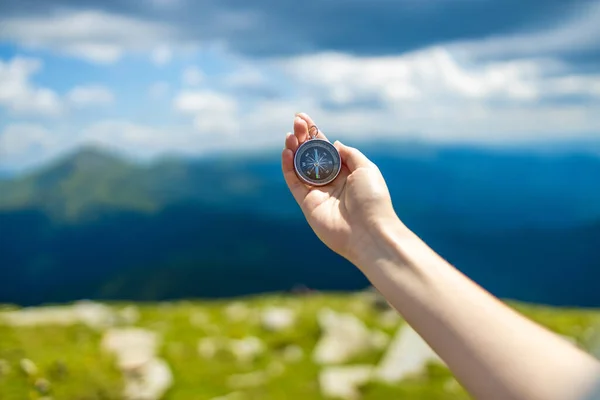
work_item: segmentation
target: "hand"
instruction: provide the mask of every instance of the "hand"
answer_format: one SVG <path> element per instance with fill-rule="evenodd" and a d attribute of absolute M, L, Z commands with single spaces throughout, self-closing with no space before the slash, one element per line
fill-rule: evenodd
<path fill-rule="evenodd" d="M 309 138 L 308 128 L 315 124 L 308 115 L 301 113 L 294 120 L 294 133 L 288 133 L 285 142 L 285 148 L 282 154 L 282 168 L 286 183 L 303 212 L 309 224 L 319 238 L 332 250 L 356 264 L 361 251 L 372 242 L 372 235 L 382 224 L 398 220 L 393 208 L 389 192 L 383 177 L 376 165 L 358 150 L 344 145 L 337 140 L 334 144 L 341 156 L 342 168 L 337 178 L 327 186 L 319 187 L 309 187 L 299 180 L 295 172 L 293 162 L 294 154 L 298 147 Z M 319 130 L 317 137 L 327 140 L 324 134 Z"/>

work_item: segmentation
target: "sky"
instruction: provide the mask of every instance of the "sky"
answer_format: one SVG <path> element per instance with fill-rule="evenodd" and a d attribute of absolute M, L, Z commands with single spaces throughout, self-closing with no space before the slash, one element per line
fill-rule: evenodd
<path fill-rule="evenodd" d="M 227 151 L 250 151 L 281 147 L 296 112 L 308 112 L 328 137 L 350 144 L 377 138 L 433 142 L 439 144 L 474 143 L 494 146 L 592 139 L 600 138 L 600 0 L 306 0 L 302 2 L 261 0 L 3 0 L 0 4 L 0 170 L 28 168 L 84 144 L 106 145 L 135 157 L 146 158 L 173 153 L 191 156 Z"/>

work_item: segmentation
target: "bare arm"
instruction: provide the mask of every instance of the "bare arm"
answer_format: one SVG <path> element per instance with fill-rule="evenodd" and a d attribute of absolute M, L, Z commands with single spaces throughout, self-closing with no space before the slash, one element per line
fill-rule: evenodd
<path fill-rule="evenodd" d="M 308 139 L 308 127 L 315 124 L 307 114 L 299 114 L 294 120 L 294 134 L 287 134 L 282 157 L 282 169 L 287 184 L 313 230 L 325 244 L 357 266 L 373 284 L 446 363 L 459 381 L 476 398 L 489 400 L 585 400 L 600 399 L 600 363 L 559 336 L 518 314 L 480 287 L 442 259 L 401 222 L 394 211 L 386 183 L 377 167 L 358 150 L 335 142 L 343 163 L 342 171 L 333 183 L 321 188 L 306 187 L 294 173 L 293 156 L 299 145 Z M 318 137 L 328 140 L 321 131 Z"/>
<path fill-rule="evenodd" d="M 484 290 L 442 259 L 398 220 L 391 219 L 372 231 L 372 239 L 364 242 L 367 248 L 358 248 L 356 264 L 376 287 L 447 364 L 456 377 L 474 397 L 484 399 L 554 400 L 599 398 L 600 394 L 593 392 L 600 383 L 600 363 L 567 341 L 517 313 Z"/>

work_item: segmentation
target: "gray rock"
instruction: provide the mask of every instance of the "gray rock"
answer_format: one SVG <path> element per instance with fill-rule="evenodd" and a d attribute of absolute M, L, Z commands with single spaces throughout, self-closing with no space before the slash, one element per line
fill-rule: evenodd
<path fill-rule="evenodd" d="M 353 366 L 332 366 L 324 367 L 319 376 L 320 391 L 324 397 L 347 400 L 357 400 L 360 396 L 359 388 L 368 383 L 371 378 L 373 371 L 373 367 L 369 365 L 355 365 Z"/>
<path fill-rule="evenodd" d="M 28 376 L 34 376 L 38 374 L 38 368 L 34 362 L 29 359 L 21 359 L 19 364 L 22 371 Z"/>
<path fill-rule="evenodd" d="M 144 364 L 125 371 L 125 380 L 124 397 L 129 400 L 160 400 L 173 384 L 173 376 L 168 364 L 163 360 L 158 358 L 154 358 Z"/>
<path fill-rule="evenodd" d="M 255 371 L 248 373 L 231 375 L 228 379 L 228 384 L 231 388 L 236 389 L 249 388 L 262 386 L 269 381 L 269 375 L 264 371 Z"/>
<path fill-rule="evenodd" d="M 317 316 L 319 324 L 323 333 L 321 337 L 314 348 L 312 358 L 315 363 L 323 365 L 330 364 L 341 364 L 349 361 L 353 358 L 376 348 L 372 333 L 362 321 L 353 315 L 348 313 L 339 313 L 329 309 L 322 309 Z M 380 338 L 375 337 L 375 342 Z"/>
<path fill-rule="evenodd" d="M 407 324 L 398 329 L 396 334 L 374 373 L 374 379 L 389 383 L 395 383 L 404 379 L 409 376 L 420 374 L 424 371 L 428 363 L 433 362 L 444 363 L 429 346 L 410 326 Z"/>
<path fill-rule="evenodd" d="M 280 307 L 270 307 L 262 312 L 261 319 L 261 324 L 264 329 L 271 331 L 279 331 L 291 328 L 295 324 L 296 316 L 294 311 L 288 308 Z"/>

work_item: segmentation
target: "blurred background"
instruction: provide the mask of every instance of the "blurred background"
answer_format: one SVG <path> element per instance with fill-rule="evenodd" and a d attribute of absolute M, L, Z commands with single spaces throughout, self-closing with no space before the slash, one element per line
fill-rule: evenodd
<path fill-rule="evenodd" d="M 296 112 L 307 112 L 330 138 L 358 148 L 379 165 L 392 194 L 396 210 L 405 223 L 450 262 L 488 290 L 591 352 L 597 351 L 600 296 L 600 7 L 598 0 L 447 0 L 252 2 L 234 0 L 36 1 L 3 0 L 0 4 L 0 305 L 0 399 L 200 399 L 389 398 L 393 396 L 428 399 L 466 398 L 465 392 L 423 342 L 389 309 L 354 267 L 327 249 L 311 231 L 282 180 L 279 155 Z"/>

